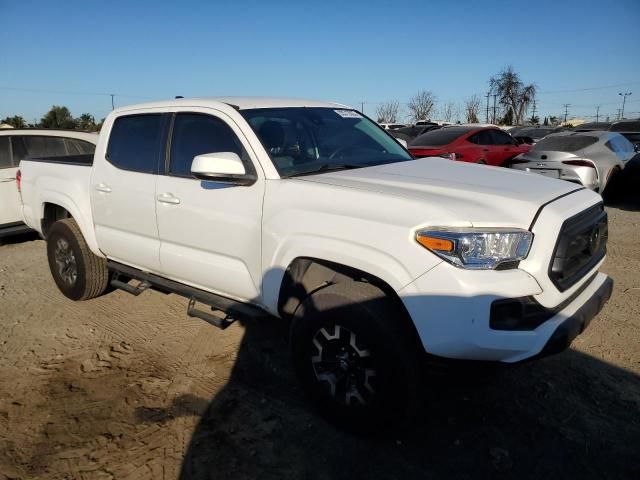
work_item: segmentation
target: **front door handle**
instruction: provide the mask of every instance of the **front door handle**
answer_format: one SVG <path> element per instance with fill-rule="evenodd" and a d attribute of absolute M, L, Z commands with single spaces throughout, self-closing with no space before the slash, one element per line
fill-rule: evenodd
<path fill-rule="evenodd" d="M 180 199 L 176 197 L 171 193 L 166 192 L 168 193 L 164 193 L 157 196 L 157 200 L 162 203 L 173 204 L 173 205 L 180 204 Z"/>
<path fill-rule="evenodd" d="M 8 182 L 17 180 L 14 178 L 16 177 L 0 177 L 0 183 Z"/>
<path fill-rule="evenodd" d="M 102 183 L 95 185 L 95 190 L 101 192 L 106 193 L 110 193 L 112 190 L 109 186 L 103 183 Z"/>

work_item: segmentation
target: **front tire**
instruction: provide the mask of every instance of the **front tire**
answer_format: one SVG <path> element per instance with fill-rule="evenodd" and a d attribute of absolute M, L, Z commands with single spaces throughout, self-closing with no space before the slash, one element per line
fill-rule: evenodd
<path fill-rule="evenodd" d="M 295 371 L 305 391 L 325 418 L 344 429 L 361 433 L 402 428 L 414 415 L 417 409 L 421 379 L 421 364 L 416 343 L 406 322 L 404 310 L 390 299 L 379 289 L 370 284 L 352 281 L 328 286 L 308 296 L 296 311 L 291 328 L 291 350 Z"/>
<path fill-rule="evenodd" d="M 53 278 L 60 291 L 67 297 L 73 300 L 85 300 L 99 296 L 105 291 L 108 285 L 108 271 L 106 259 L 97 256 L 91 252 L 75 220 L 70 218 L 57 221 L 51 226 L 47 236 L 47 254 L 50 270 Z"/>

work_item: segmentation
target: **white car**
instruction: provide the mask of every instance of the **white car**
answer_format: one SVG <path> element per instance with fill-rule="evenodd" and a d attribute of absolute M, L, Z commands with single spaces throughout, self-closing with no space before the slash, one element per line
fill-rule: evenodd
<path fill-rule="evenodd" d="M 98 137 L 96 134 L 61 130 L 39 129 L 13 129 L 9 128 L 0 130 L 0 238 L 30 230 L 22 221 L 22 211 L 20 199 L 16 184 L 16 175 L 20 160 L 29 156 L 35 157 L 44 156 L 93 154 Z"/>
<path fill-rule="evenodd" d="M 572 182 L 582 185 L 597 192 L 603 193 L 613 178 L 622 173 L 628 161 L 632 159 L 637 153 L 633 144 L 620 134 L 613 132 L 590 131 L 592 132 L 565 132 L 548 135 L 534 145 L 530 151 L 520 155 L 511 161 L 512 168 Z"/>
<path fill-rule="evenodd" d="M 386 130 L 394 130 L 408 126 L 406 124 L 398 123 L 379 123 L 380 127 L 381 127 Z"/>
<path fill-rule="evenodd" d="M 341 104 L 299 100 L 233 97 L 212 99 L 183 99 L 132 106 L 112 111 L 105 120 L 92 165 L 40 160 L 21 161 L 24 221 L 46 238 L 48 259 L 53 279 L 63 294 L 74 300 L 86 300 L 104 293 L 110 285 L 137 295 L 151 286 L 189 298 L 187 313 L 224 329 L 235 318 L 267 313 L 288 321 L 293 364 L 302 385 L 325 415 L 345 427 L 369 430 L 403 421 L 419 403 L 421 356 L 426 353 L 456 359 L 515 362 L 562 351 L 587 325 L 611 295 L 613 280 L 598 271 L 605 258 L 608 218 L 598 194 L 575 185 L 525 173 L 439 159 L 415 161 L 401 145 L 358 112 Z"/>

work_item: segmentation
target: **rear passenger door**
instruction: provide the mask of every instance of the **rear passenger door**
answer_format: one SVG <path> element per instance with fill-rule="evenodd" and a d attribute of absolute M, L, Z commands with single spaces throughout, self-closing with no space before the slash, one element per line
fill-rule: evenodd
<path fill-rule="evenodd" d="M 166 139 L 166 128 L 169 115 L 157 113 L 143 113 L 118 116 L 111 127 L 107 148 L 96 151 L 90 190 L 96 237 L 101 251 L 109 258 L 147 271 L 160 272 L 159 243 L 157 226 L 155 193 L 157 174 L 164 157 L 164 143 Z"/>
<path fill-rule="evenodd" d="M 259 295 L 261 255 L 261 226 L 264 179 L 256 161 L 249 156 L 250 146 L 234 121 L 221 112 L 207 109 L 207 113 L 179 112 L 175 114 L 171 130 L 170 153 L 164 175 L 158 177 L 156 192 L 156 204 L 160 242 L 160 258 L 164 275 L 174 280 L 240 300 L 256 301 Z M 247 186 L 196 179 L 191 173 L 191 164 L 196 154 L 234 152 L 242 159 L 247 172 L 257 176 L 256 182 Z"/>
<path fill-rule="evenodd" d="M 21 204 L 19 194 L 17 190 L 15 178 L 17 170 L 18 159 L 14 159 L 12 153 L 11 137 L 7 136 L 0 136 L 0 226 L 16 223 L 22 221 Z"/>

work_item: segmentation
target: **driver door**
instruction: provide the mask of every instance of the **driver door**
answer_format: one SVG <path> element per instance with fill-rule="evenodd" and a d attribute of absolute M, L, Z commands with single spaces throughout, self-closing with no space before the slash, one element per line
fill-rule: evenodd
<path fill-rule="evenodd" d="M 156 208 L 160 246 L 160 261 L 163 275 L 174 280 L 239 300 L 256 302 L 260 294 L 261 266 L 262 205 L 265 185 L 262 173 L 248 154 L 248 144 L 234 122 L 223 114 L 208 109 L 207 113 L 193 112 L 179 112 L 175 114 L 171 131 L 170 150 L 164 175 L 158 176 L 156 187 Z M 258 176 L 256 182 L 248 186 L 196 179 L 191 173 L 191 164 L 196 154 L 234 152 L 242 159 L 246 171 Z"/>

